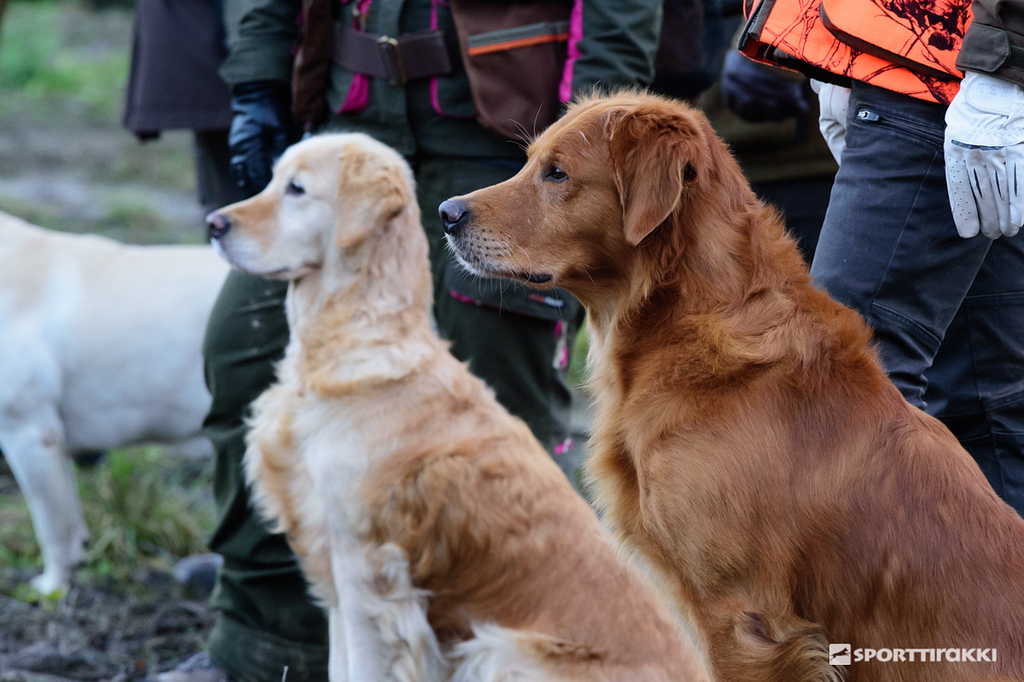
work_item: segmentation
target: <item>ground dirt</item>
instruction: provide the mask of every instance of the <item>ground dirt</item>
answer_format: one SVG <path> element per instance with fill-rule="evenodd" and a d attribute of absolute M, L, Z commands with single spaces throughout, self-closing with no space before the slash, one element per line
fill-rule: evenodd
<path fill-rule="evenodd" d="M 203 648 L 214 616 L 206 601 L 207 593 L 177 582 L 171 574 L 175 557 L 157 548 L 148 548 L 127 567 L 123 564 L 111 568 L 102 561 L 90 561 L 78 571 L 70 591 L 56 599 L 40 598 L 26 583 L 41 571 L 37 561 L 0 562 L 0 682 L 59 682 L 63 679 L 80 680 L 122 680 L 145 677 L 147 673 L 168 668 Z M 23 499 L 6 464 L 0 458 L 0 530 L 5 544 L 22 556 L 29 553 L 18 544 L 35 544 Z M 209 493 L 208 462 L 165 462 L 165 468 L 177 478 L 182 467 L 193 468 L 202 479 L 191 486 Z M 208 507 L 213 506 L 208 493 L 198 503 Z M 91 481 L 90 471 L 79 469 L 80 478 Z M 102 535 L 102 528 L 90 528 L 94 540 Z M 107 466 L 103 460 L 93 467 Z"/>
<path fill-rule="evenodd" d="M 0 595 L 0 623 L 4 623 L 0 637 L 0 682 L 43 682 L 47 680 L 124 680 L 145 677 L 148 673 L 167 668 L 202 648 L 212 622 L 212 614 L 205 602 L 184 598 L 181 588 L 168 573 L 149 570 L 138 572 L 131 587 L 112 581 L 97 580 L 89 584 L 80 582 L 57 602 L 29 603 Z M 27 579 L 30 572 L 5 571 L 0 580 L 7 583 Z"/>

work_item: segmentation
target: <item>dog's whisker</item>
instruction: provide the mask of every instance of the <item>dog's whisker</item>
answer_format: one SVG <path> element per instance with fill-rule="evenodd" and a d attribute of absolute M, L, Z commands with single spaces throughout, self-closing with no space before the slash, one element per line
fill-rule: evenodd
<path fill-rule="evenodd" d="M 534 274 L 538 274 L 540 273 L 535 273 L 535 269 L 530 255 L 522 246 L 517 244 L 516 247 L 526 256 L 527 266 L 526 272 Z"/>
<path fill-rule="evenodd" d="M 512 122 L 517 128 L 520 132 L 520 139 L 528 146 L 533 142 L 537 135 L 531 135 L 527 129 L 521 123 L 514 119 L 511 119 Z"/>
<path fill-rule="evenodd" d="M 528 146 L 525 142 L 518 140 L 512 140 L 510 139 L 505 141 L 516 146 L 525 153 L 528 152 Z"/>

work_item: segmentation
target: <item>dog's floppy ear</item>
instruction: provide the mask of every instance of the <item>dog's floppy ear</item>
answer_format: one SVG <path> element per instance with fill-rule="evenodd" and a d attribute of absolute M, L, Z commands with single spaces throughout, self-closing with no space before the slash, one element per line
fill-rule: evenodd
<path fill-rule="evenodd" d="M 704 166 L 702 133 L 689 111 L 675 110 L 666 103 L 652 102 L 609 111 L 605 126 L 614 178 L 623 208 L 624 233 L 628 242 L 635 246 L 672 215 L 690 189 L 699 184 Z"/>
<path fill-rule="evenodd" d="M 337 205 L 338 217 L 336 240 L 339 248 L 348 247 L 364 239 L 372 230 L 397 217 L 412 201 L 410 182 L 403 167 L 398 161 L 366 149 L 357 143 L 350 143 L 344 147 L 341 155 Z"/>

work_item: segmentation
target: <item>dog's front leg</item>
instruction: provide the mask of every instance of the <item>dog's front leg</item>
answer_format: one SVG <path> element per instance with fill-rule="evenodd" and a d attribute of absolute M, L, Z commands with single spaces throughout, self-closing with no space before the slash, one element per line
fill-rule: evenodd
<path fill-rule="evenodd" d="M 336 632 L 344 643 L 337 659 L 338 666 L 344 661 L 346 676 L 340 679 L 355 682 L 384 682 L 390 679 L 387 672 L 393 654 L 382 638 L 375 617 L 380 607 L 370 588 L 373 576 L 363 545 L 351 533 L 334 531 L 331 538 L 331 570 L 338 602 L 339 620 L 333 629 L 331 641 L 331 657 L 335 656 L 336 641 L 333 636 Z M 331 682 L 341 682 L 332 675 Z"/>
<path fill-rule="evenodd" d="M 32 585 L 44 595 L 69 587 L 72 568 L 82 560 L 84 543 L 88 534 L 83 518 L 72 464 L 65 454 L 63 427 L 55 406 L 49 403 L 32 405 L 31 394 L 22 394 L 23 400 L 15 409 L 7 410 L 0 403 L 0 446 L 25 498 L 44 561 L 44 573 L 32 581 Z"/>
<path fill-rule="evenodd" d="M 348 669 L 347 644 L 345 638 L 345 632 L 343 618 L 340 607 L 334 606 L 329 609 L 329 648 L 328 673 L 330 682 L 348 682 L 349 678 Z"/>
<path fill-rule="evenodd" d="M 447 678 L 447 662 L 441 653 L 438 641 L 426 618 L 426 597 L 424 592 L 412 587 L 407 557 L 399 547 L 390 544 L 374 548 L 369 558 L 365 548 L 353 538 L 340 538 L 332 535 L 331 566 L 340 612 L 340 625 L 336 630 L 343 635 L 348 678 L 352 682 L 440 682 Z"/>

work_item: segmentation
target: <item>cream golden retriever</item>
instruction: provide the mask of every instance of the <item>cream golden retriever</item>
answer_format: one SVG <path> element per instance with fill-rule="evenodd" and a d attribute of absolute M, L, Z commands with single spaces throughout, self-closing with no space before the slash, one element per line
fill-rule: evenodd
<path fill-rule="evenodd" d="M 701 114 L 677 102 L 636 93 L 584 100 L 531 144 L 525 169 L 507 182 L 443 203 L 440 210 L 451 245 L 473 272 L 561 286 L 577 295 L 589 311 L 591 381 L 599 404 L 589 466 L 607 519 L 620 537 L 648 561 L 694 625 L 715 679 L 726 681 L 871 681 L 1024 680 L 1024 522 L 998 498 L 970 457 L 941 423 L 907 404 L 885 375 L 869 344 L 870 332 L 861 318 L 812 286 L 804 263 L 777 215 L 756 199 L 724 145 Z M 829 644 L 851 653 L 850 666 L 830 666 Z"/>
<path fill-rule="evenodd" d="M 273 181 L 261 195 L 210 215 L 211 236 L 228 261 L 245 271 L 291 281 L 286 306 L 292 336 L 275 384 L 254 403 L 246 466 L 259 505 L 287 534 L 319 596 L 330 609 L 330 676 L 333 681 L 434 680 L 480 681 L 517 680 L 687 681 L 705 679 L 691 645 L 685 643 L 639 579 L 618 562 L 608 534 L 523 423 L 500 407 L 489 390 L 449 353 L 430 326 L 431 290 L 428 250 L 408 166 L 395 151 L 360 134 L 339 134 L 315 137 L 289 149 L 276 166 Z"/>

